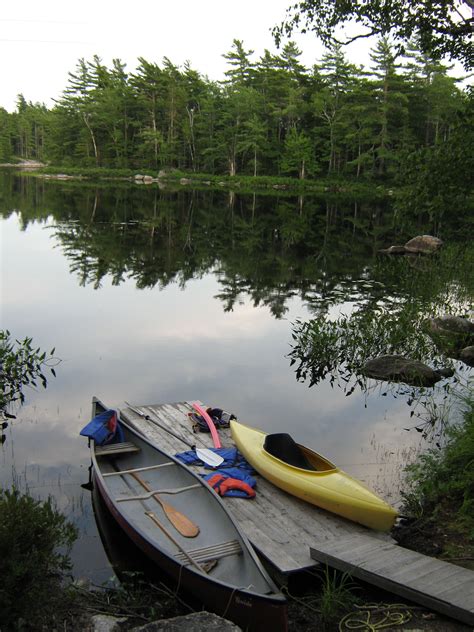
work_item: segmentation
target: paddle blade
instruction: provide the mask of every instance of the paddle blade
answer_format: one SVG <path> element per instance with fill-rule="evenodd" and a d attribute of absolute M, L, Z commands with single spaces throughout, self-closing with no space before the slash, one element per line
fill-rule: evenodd
<path fill-rule="evenodd" d="M 224 458 L 208 449 L 204 448 L 196 448 L 195 451 L 198 458 L 205 463 L 213 467 L 217 467 L 224 462 Z"/>

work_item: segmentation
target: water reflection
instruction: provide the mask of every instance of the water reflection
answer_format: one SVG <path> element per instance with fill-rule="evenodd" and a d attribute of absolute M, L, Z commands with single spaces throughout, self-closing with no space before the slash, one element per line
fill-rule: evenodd
<path fill-rule="evenodd" d="M 55 378 L 44 392 L 27 390 L 25 403 L 6 431 L 7 441 L 0 449 L 0 482 L 7 486 L 13 482 L 39 496 L 52 493 L 82 531 L 73 553 L 76 576 L 87 575 L 99 583 L 113 574 L 95 525 L 89 491 L 83 489 L 90 461 L 87 445 L 77 434 L 90 418 L 90 399 L 97 394 L 108 406 L 121 407 L 124 400 L 139 403 L 171 402 L 195 399 L 236 412 L 241 421 L 268 431 L 291 432 L 297 441 L 315 448 L 397 504 L 401 468 L 419 447 L 420 433 L 403 431 L 411 421 L 407 398 L 375 391 L 369 397 L 358 391 L 348 398 L 326 378 L 311 389 L 297 380 L 289 361 L 292 325 L 298 318 L 305 322 L 323 313 L 333 319 L 389 297 L 409 296 L 411 289 L 398 282 L 396 268 L 384 269 L 375 254 L 380 247 L 412 237 L 411 226 L 398 227 L 386 203 L 235 194 L 231 200 L 226 192 L 170 192 L 114 184 L 108 187 L 5 177 L 1 182 L 2 280 L 2 324 L 17 337 L 31 336 L 41 348 L 54 348 L 62 361 Z M 418 225 L 416 232 L 430 232 L 430 225 Z"/>
<path fill-rule="evenodd" d="M 386 202 L 331 201 L 308 197 L 303 201 L 294 196 L 256 196 L 245 194 L 229 196 L 223 192 L 186 192 L 173 193 L 129 187 L 96 187 L 75 183 L 55 183 L 22 179 L 18 192 L 14 186 L 2 215 L 9 217 L 13 208 L 18 210 L 20 223 L 24 230 L 32 222 L 49 222 L 56 243 L 62 250 L 80 285 L 99 288 L 107 278 L 114 286 L 133 278 L 137 288 L 164 288 L 173 283 L 184 288 L 188 281 L 212 272 L 219 280 L 218 298 L 223 301 L 226 310 L 232 310 L 243 296 L 248 296 L 254 306 L 268 306 L 274 316 L 281 317 L 288 312 L 287 302 L 298 295 L 312 311 L 318 312 L 338 303 L 363 296 L 367 289 L 366 261 L 386 240 L 394 238 L 393 218 Z"/>

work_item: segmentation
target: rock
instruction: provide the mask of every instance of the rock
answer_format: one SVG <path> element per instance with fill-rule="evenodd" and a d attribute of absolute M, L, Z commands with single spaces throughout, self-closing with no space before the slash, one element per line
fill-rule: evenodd
<path fill-rule="evenodd" d="M 441 239 L 428 235 L 422 235 L 413 238 L 407 242 L 406 241 L 405 247 L 406 251 L 410 253 L 423 254 L 429 254 L 435 252 L 440 249 L 443 243 Z"/>
<path fill-rule="evenodd" d="M 469 366 L 474 367 L 474 345 L 469 345 L 471 346 L 466 347 L 459 352 L 459 359 Z"/>
<path fill-rule="evenodd" d="M 141 174 L 135 174 L 134 179 L 137 181 L 143 181 L 143 180 L 145 176 Z"/>
<path fill-rule="evenodd" d="M 104 615 L 95 615 L 91 617 L 92 632 L 119 632 L 120 628 L 120 624 L 128 619 L 124 617 L 120 618 Z"/>
<path fill-rule="evenodd" d="M 188 185 L 192 184 L 192 183 L 191 179 L 187 178 L 181 178 L 180 180 L 180 184 L 183 185 Z"/>
<path fill-rule="evenodd" d="M 474 344 L 474 323 L 468 319 L 457 316 L 449 316 L 430 318 L 428 321 L 428 329 L 431 336 L 440 350 L 450 357 L 461 360 L 470 366 L 473 366 L 472 352 L 470 350 Z"/>
<path fill-rule="evenodd" d="M 144 183 L 146 183 L 148 184 L 153 182 L 153 177 L 149 175 L 144 175 L 143 178 Z"/>
<path fill-rule="evenodd" d="M 436 252 L 441 246 L 443 242 L 438 238 L 428 235 L 423 235 L 412 238 L 404 245 L 393 245 L 388 248 L 377 251 L 382 254 L 399 255 L 430 254 Z"/>
<path fill-rule="evenodd" d="M 209 612 L 202 611 L 169 619 L 164 619 L 149 623 L 143 626 L 133 628 L 132 632 L 201 632 L 205 630 L 207 632 L 241 632 L 241 628 L 229 621 Z"/>
<path fill-rule="evenodd" d="M 432 333 L 446 335 L 451 335 L 449 334 L 472 337 L 474 342 L 474 323 L 469 320 L 469 319 L 457 316 L 448 315 L 446 316 L 433 318 L 429 319 L 429 327 Z"/>
<path fill-rule="evenodd" d="M 435 370 L 424 364 L 418 361 L 396 355 L 385 355 L 367 361 L 360 371 L 366 376 L 376 379 L 394 382 L 401 382 L 415 386 L 432 386 L 444 377 L 450 377 L 454 374 L 453 370 L 448 368 Z"/>

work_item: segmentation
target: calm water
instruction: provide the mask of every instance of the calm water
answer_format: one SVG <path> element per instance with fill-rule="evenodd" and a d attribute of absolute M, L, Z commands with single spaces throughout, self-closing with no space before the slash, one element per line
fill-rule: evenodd
<path fill-rule="evenodd" d="M 89 455 L 86 443 L 77 433 L 90 418 L 91 396 L 96 395 L 111 407 L 122 407 L 123 402 L 154 403 L 197 399 L 233 412 L 243 421 L 270 431 L 288 431 L 367 483 L 396 505 L 399 501 L 400 469 L 419 446 L 420 435 L 402 430 L 411 424 L 407 397 L 373 385 L 369 394 L 356 390 L 351 396 L 325 379 L 312 388 L 297 379 L 288 357 L 292 342 L 292 322 L 325 313 L 332 319 L 386 293 L 394 294 L 393 273 L 388 282 L 374 274 L 377 249 L 413 236 L 395 225 L 388 204 L 277 196 L 230 195 L 224 192 L 163 191 L 126 185 L 102 187 L 76 183 L 56 183 L 4 175 L 0 181 L 1 273 L 1 325 L 17 338 L 32 337 L 35 344 L 48 351 L 54 346 L 61 361 L 46 390 L 26 389 L 26 402 L 6 433 L 7 439 L 0 451 L 2 485 L 14 484 L 41 498 L 53 494 L 59 507 L 79 526 L 81 535 L 73 551 L 75 575 L 103 582 L 112 574 L 96 528 L 89 492 L 80 487 L 88 480 Z M 418 233 L 429 232 L 431 227 L 418 225 Z"/>

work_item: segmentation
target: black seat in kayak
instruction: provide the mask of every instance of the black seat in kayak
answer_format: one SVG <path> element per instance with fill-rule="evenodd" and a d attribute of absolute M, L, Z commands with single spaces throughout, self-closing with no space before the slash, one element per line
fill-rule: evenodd
<path fill-rule="evenodd" d="M 316 471 L 316 469 L 308 460 L 301 449 L 289 434 L 285 433 L 277 433 L 273 434 L 268 434 L 265 439 L 264 446 L 265 451 L 290 465 L 303 469 L 314 471 Z"/>

